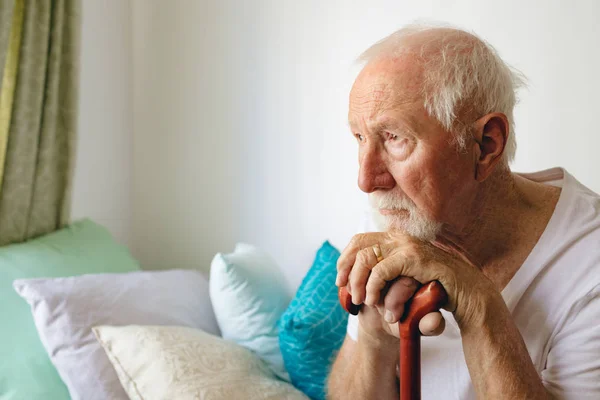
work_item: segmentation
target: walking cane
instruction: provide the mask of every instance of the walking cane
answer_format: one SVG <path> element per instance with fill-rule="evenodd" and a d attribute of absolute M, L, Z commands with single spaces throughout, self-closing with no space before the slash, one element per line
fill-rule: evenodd
<path fill-rule="evenodd" d="M 436 281 L 432 281 L 420 288 L 406 305 L 404 314 L 399 321 L 400 342 L 399 347 L 399 371 L 400 383 L 399 400 L 421 400 L 420 348 L 420 338 L 419 321 L 427 314 L 438 310 L 447 302 L 447 295 L 441 284 Z M 338 291 L 339 300 L 343 308 L 351 314 L 357 315 L 361 306 L 353 304 L 350 295 L 345 287 L 340 287 Z"/>

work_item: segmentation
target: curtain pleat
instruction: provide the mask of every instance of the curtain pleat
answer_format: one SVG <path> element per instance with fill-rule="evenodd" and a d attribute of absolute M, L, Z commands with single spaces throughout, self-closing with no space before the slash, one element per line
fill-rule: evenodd
<path fill-rule="evenodd" d="M 3 62 L 4 68 L 2 72 L 2 85 L 0 91 L 0 193 L 2 185 L 6 152 L 9 133 L 10 121 L 12 110 L 19 58 L 23 17 L 24 0 L 15 0 L 13 8 L 7 7 L 7 9 L 12 10 L 12 18 L 8 21 L 10 28 L 5 30 L 10 32 L 6 46 L 2 46 L 5 50 L 3 54 L 5 54 Z M 0 37 L 0 40 L 7 39 L 4 37 Z"/>
<path fill-rule="evenodd" d="M 25 0 L 19 63 L 10 126 L 6 156 L 3 185 L 0 194 L 0 245 L 23 241 L 58 229 L 68 222 L 75 147 L 79 44 L 80 4 L 78 0 Z"/>
<path fill-rule="evenodd" d="M 0 76 L 2 76 L 3 70 L 5 64 L 5 60 L 9 43 L 9 39 L 11 34 L 12 29 L 11 25 L 15 2 L 15 0 L 0 0 Z"/>

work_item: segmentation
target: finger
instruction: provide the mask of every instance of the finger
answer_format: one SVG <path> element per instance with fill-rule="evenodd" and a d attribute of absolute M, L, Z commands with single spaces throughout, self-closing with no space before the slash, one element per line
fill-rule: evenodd
<path fill-rule="evenodd" d="M 338 287 L 345 286 L 348 282 L 349 275 L 353 265 L 354 265 L 357 253 L 365 247 L 366 247 L 365 243 L 369 241 L 366 234 L 360 234 L 354 236 L 346 247 L 342 252 L 337 262 L 337 271 L 336 284 Z"/>
<path fill-rule="evenodd" d="M 388 283 L 385 288 L 381 291 L 381 295 L 379 300 L 376 303 L 375 307 L 381 316 L 382 317 L 384 316 L 385 312 L 384 297 L 392 283 Z"/>
<path fill-rule="evenodd" d="M 372 232 L 368 233 L 358 234 L 352 238 L 350 242 L 343 251 L 337 261 L 337 267 L 338 275 L 336 279 L 336 284 L 338 287 L 346 285 L 347 283 L 350 271 L 355 262 L 356 254 L 361 250 L 365 248 L 370 247 L 378 243 L 383 243 L 386 239 L 387 234 L 380 232 Z"/>
<path fill-rule="evenodd" d="M 355 264 L 352 267 L 349 279 L 352 290 L 352 302 L 357 305 L 362 304 L 365 299 L 366 291 L 366 284 L 372 268 L 377 264 L 377 258 L 371 246 L 359 251 L 356 256 Z"/>
<path fill-rule="evenodd" d="M 423 284 L 433 281 L 438 281 L 447 292 L 445 285 L 444 278 L 447 274 L 447 266 L 435 260 L 430 260 L 423 264 L 413 257 L 404 257 L 399 251 L 395 254 L 390 253 L 388 249 L 381 245 L 384 255 L 384 259 L 378 263 L 372 270 L 367 285 L 367 296 L 371 289 L 370 284 L 373 279 L 373 290 L 377 291 L 377 287 L 386 282 L 391 281 L 400 276 L 408 276 Z M 452 312 L 456 309 L 456 305 L 449 293 L 447 304 L 442 305 L 442 308 Z M 385 257 L 387 251 L 389 256 Z"/>
<path fill-rule="evenodd" d="M 375 306 L 374 306 L 382 317 L 385 315 L 385 308 L 384 299 L 389 290 L 393 283 L 394 282 L 389 282 L 385 285 L 384 289 L 381 290 L 379 299 L 375 301 Z M 366 301 L 365 299 L 365 304 L 367 304 L 368 298 Z"/>
<path fill-rule="evenodd" d="M 388 257 L 384 257 L 376 266 L 372 268 L 372 275 L 376 275 L 378 279 L 388 282 L 393 280 L 401 276 L 405 276 L 410 277 L 421 283 L 428 282 L 437 278 L 427 279 L 435 274 L 435 271 L 433 271 L 430 264 L 422 264 L 416 265 L 411 257 L 405 257 L 398 253 L 396 254 L 392 254 Z M 381 251 L 385 251 L 383 245 Z"/>
<path fill-rule="evenodd" d="M 392 282 L 402 276 L 407 275 L 402 273 L 404 269 L 402 264 L 408 261 L 402 257 L 397 257 L 385 258 L 385 255 L 382 260 L 371 269 L 371 273 L 367 282 L 366 289 L 366 296 L 370 301 L 377 302 L 381 292 L 388 282 Z M 386 254 L 386 250 L 384 246 L 381 246 L 382 253 Z M 385 263 L 385 267 L 380 266 Z M 400 271 L 397 274 L 396 271 Z"/>
<path fill-rule="evenodd" d="M 422 334 L 426 336 L 437 336 L 444 332 L 445 326 L 445 320 L 440 312 L 433 312 L 426 315 L 420 320 L 419 324 L 419 328 Z"/>
<path fill-rule="evenodd" d="M 407 277 L 400 277 L 392 283 L 388 291 L 385 296 L 384 301 L 385 310 L 384 319 L 389 323 L 394 323 L 398 321 L 404 312 L 405 303 L 413 296 L 418 287 L 418 283 L 414 279 Z"/>
<path fill-rule="evenodd" d="M 383 298 L 382 293 L 383 290 L 389 282 L 380 278 L 378 275 L 373 273 L 374 266 L 370 274 L 365 287 L 366 293 L 366 299 L 365 303 L 368 305 L 373 304 L 378 304 L 383 302 Z"/>

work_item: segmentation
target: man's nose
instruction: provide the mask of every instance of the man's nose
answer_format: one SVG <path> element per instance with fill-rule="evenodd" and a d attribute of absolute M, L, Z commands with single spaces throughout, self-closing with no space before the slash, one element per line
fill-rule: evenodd
<path fill-rule="evenodd" d="M 382 156 L 381 151 L 375 146 L 370 146 L 361 155 L 359 159 L 359 172 L 358 185 L 361 190 L 366 193 L 371 193 L 379 189 L 392 189 L 395 185 L 395 179 L 389 171 L 385 161 Z"/>

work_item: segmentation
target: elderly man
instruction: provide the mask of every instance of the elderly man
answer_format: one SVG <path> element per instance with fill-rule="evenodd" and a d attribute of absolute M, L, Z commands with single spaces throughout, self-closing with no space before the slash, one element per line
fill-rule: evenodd
<path fill-rule="evenodd" d="M 508 165 L 515 153 L 513 111 L 516 101 L 515 93 L 522 81 L 499 57 L 493 49 L 477 37 L 460 30 L 440 27 L 410 26 L 387 37 L 364 53 L 365 64 L 350 93 L 349 123 L 359 149 L 359 187 L 369 195 L 383 231 L 356 235 L 338 260 L 337 286 L 347 286 L 354 304 L 363 305 L 358 316 L 349 318 L 348 334 L 332 368 L 328 382 L 328 394 L 330 399 L 398 399 L 398 324 L 405 304 L 421 284 L 437 279 L 445 288 L 449 301 L 440 313 L 431 313 L 421 320 L 422 342 L 422 391 L 424 399 L 600 399 L 600 198 L 561 168 L 530 174 L 511 173 Z"/>

